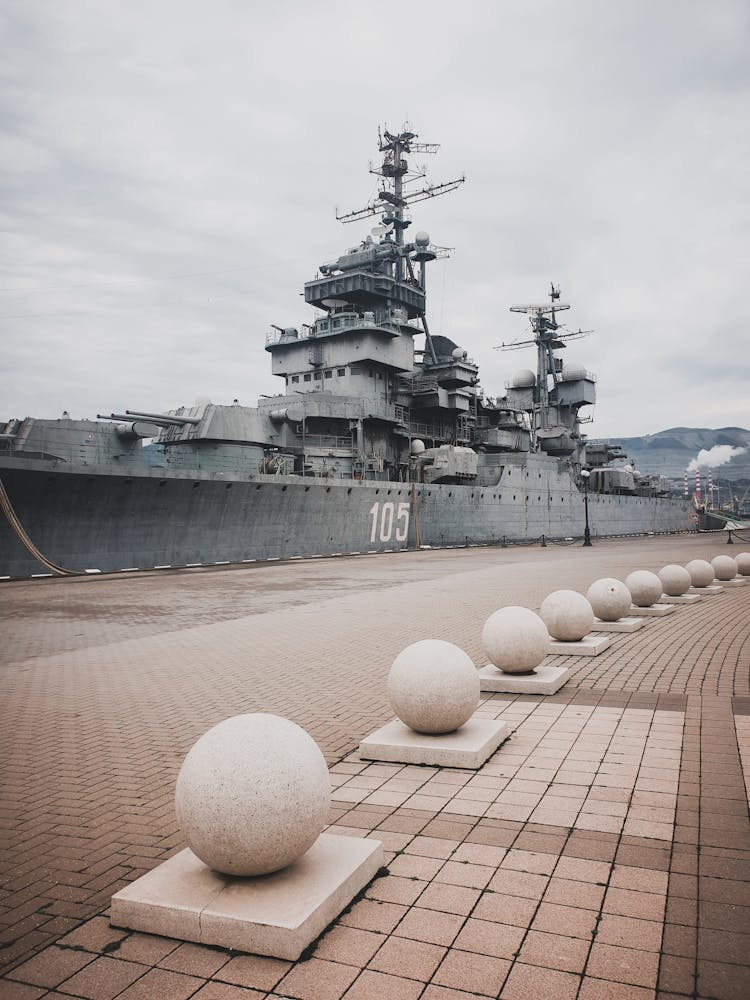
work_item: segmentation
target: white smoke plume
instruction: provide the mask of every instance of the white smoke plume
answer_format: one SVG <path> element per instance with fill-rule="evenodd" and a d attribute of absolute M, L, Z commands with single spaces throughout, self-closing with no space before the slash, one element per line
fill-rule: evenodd
<path fill-rule="evenodd" d="M 689 472 L 695 471 L 700 467 L 709 467 L 714 468 L 729 462 L 732 458 L 745 452 L 747 449 L 743 447 L 736 447 L 728 445 L 717 445 L 708 450 L 702 449 L 698 454 L 696 458 L 689 463 L 687 470 Z"/>

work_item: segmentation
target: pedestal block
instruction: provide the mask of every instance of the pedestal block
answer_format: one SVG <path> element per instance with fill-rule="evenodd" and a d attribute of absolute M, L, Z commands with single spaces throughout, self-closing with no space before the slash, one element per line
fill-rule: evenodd
<path fill-rule="evenodd" d="M 510 674 L 499 670 L 492 664 L 488 664 L 479 670 L 481 690 L 487 692 L 525 694 L 551 695 L 557 692 L 569 679 L 571 672 L 568 668 L 540 665 L 532 673 L 522 674 Z"/>
<path fill-rule="evenodd" d="M 592 628 L 592 632 L 631 633 L 637 631 L 645 626 L 646 622 L 645 618 L 626 616 L 616 621 L 610 622 L 596 619 Z"/>
<path fill-rule="evenodd" d="M 595 656 L 602 652 L 610 646 L 611 640 L 608 636 L 589 633 L 578 641 L 558 641 L 551 638 L 548 649 L 549 654 L 560 655 Z"/>
<path fill-rule="evenodd" d="M 674 604 L 656 604 L 646 607 L 639 607 L 633 606 L 632 610 L 633 614 L 645 617 L 662 617 L 675 612 L 676 608 Z"/>
<path fill-rule="evenodd" d="M 296 960 L 367 884 L 382 866 L 383 850 L 380 841 L 323 833 L 303 856 L 283 870 L 258 877 L 225 876 L 212 871 L 187 848 L 111 897 L 111 923 L 115 926 L 168 937 L 289 960 Z"/>
<path fill-rule="evenodd" d="M 393 720 L 361 741 L 359 748 L 359 756 L 364 759 L 397 763 L 430 765 L 472 769 L 479 768 L 511 733 L 508 723 L 473 716 L 469 721 L 452 733 L 434 735 L 417 733 L 408 727 L 398 719 Z"/>

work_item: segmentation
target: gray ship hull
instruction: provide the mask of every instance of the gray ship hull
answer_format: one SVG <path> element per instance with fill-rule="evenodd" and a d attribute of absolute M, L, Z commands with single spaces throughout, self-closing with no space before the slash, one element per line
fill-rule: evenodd
<path fill-rule="evenodd" d="M 297 476 L 257 476 L 250 480 L 152 469 L 113 471 L 111 466 L 84 466 L 29 459 L 0 460 L 0 476 L 20 524 L 34 545 L 49 560 L 69 571 L 99 570 L 103 572 L 388 551 L 425 546 L 437 547 L 514 542 L 581 537 L 584 529 L 584 499 L 565 465 L 539 454 L 505 467 L 495 486 L 398 483 L 304 478 Z M 681 498 L 589 495 L 589 520 L 593 536 L 685 531 L 693 527 L 688 506 Z M 0 577 L 19 578 L 49 572 L 24 546 L 6 518 L 0 516 Z"/>

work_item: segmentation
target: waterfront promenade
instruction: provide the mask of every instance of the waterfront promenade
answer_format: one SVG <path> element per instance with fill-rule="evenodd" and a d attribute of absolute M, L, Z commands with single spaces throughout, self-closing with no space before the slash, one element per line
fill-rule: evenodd
<path fill-rule="evenodd" d="M 2 788 L 0 792 L 0 999 L 74 998 L 93 1000 L 276 1000 L 467 1000 L 471 998 L 582 1000 L 746 1000 L 750 995 L 750 829 L 746 788 L 750 780 L 750 583 L 649 622 L 639 633 L 618 635 L 600 657 L 556 657 L 574 676 L 554 698 L 483 696 L 480 714 L 509 721 L 514 735 L 479 772 L 360 763 L 355 752 L 359 740 L 392 717 L 384 686 L 390 663 L 405 645 L 423 638 L 450 639 L 482 665 L 481 627 L 492 610 L 511 603 L 537 609 L 548 592 L 565 587 L 584 592 L 594 579 L 750 549 L 719 534 L 596 541 L 593 547 L 475 548 L 143 574 L 0 583 L 0 688 Z M 329 764 L 333 789 L 332 826 L 337 832 L 383 840 L 387 869 L 296 964 L 111 929 L 106 913 L 112 893 L 184 847 L 172 808 L 175 777 L 186 752 L 199 736 L 222 718 L 254 710 L 278 713 L 303 726 L 318 742 Z"/>

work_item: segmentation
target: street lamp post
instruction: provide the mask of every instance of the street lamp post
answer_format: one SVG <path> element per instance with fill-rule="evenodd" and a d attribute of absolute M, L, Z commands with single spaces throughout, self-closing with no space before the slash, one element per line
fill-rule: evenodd
<path fill-rule="evenodd" d="M 584 498 L 585 520 L 584 540 L 583 545 L 587 547 L 592 547 L 591 536 L 589 525 L 588 510 L 588 483 L 591 471 L 584 469 L 580 472 L 584 483 Z"/>

